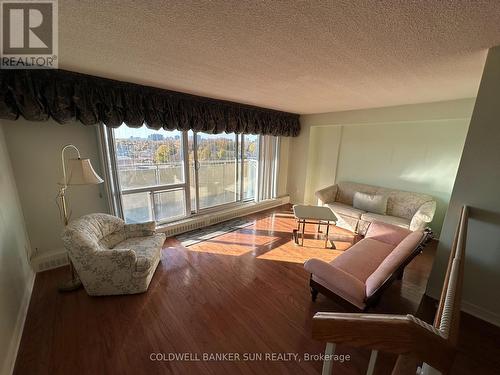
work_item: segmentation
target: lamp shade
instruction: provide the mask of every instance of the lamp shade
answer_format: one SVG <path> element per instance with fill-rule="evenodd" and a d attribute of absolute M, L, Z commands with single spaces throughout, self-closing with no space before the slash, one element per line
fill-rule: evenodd
<path fill-rule="evenodd" d="M 89 159 L 69 159 L 69 171 L 66 183 L 69 185 L 76 185 L 99 184 L 105 181 L 97 174 L 93 168 Z M 64 180 L 62 183 L 64 184 Z"/>

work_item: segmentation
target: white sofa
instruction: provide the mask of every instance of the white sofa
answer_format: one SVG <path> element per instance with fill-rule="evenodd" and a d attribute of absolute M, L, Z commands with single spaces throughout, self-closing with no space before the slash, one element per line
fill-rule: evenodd
<path fill-rule="evenodd" d="M 70 222 L 63 232 L 62 239 L 77 273 L 87 293 L 92 296 L 105 295 L 131 294 L 145 292 L 160 261 L 161 251 L 166 237 L 164 233 L 155 234 L 155 223 L 127 224 L 120 218 L 106 214 L 97 213 L 83 216 Z"/>
<path fill-rule="evenodd" d="M 372 221 L 378 221 L 394 225 L 414 231 L 424 229 L 433 219 L 436 208 L 436 202 L 433 197 L 425 194 L 410 192 L 351 182 L 339 182 L 339 183 L 320 190 L 315 193 L 321 204 L 326 205 L 332 209 L 339 219 L 338 226 L 360 234 L 364 236 Z M 387 197 L 387 201 L 386 214 L 373 213 L 358 209 L 353 207 L 353 197 L 356 192 L 378 195 L 383 195 Z"/>

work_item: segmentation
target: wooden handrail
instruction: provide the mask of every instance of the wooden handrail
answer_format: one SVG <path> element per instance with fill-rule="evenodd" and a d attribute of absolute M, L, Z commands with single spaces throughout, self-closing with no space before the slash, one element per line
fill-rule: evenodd
<path fill-rule="evenodd" d="M 463 274 L 467 233 L 468 215 L 469 210 L 467 206 L 463 206 L 451 251 L 449 259 L 445 278 L 437 312 L 435 317 L 434 326 L 442 331 L 445 336 L 449 338 L 455 346 L 458 338 L 462 285 L 463 287 Z"/>
<path fill-rule="evenodd" d="M 397 354 L 403 357 L 416 359 L 425 363 L 443 373 L 448 373 L 452 366 L 455 354 L 459 329 L 459 321 L 467 227 L 468 215 L 468 209 L 465 205 L 461 211 L 460 218 L 451 251 L 442 292 L 436 317 L 433 325 L 428 324 L 411 315 L 354 314 L 338 313 L 318 313 L 313 317 L 312 334 L 314 339 L 337 344 L 341 343 L 354 347 L 360 347 Z"/>
<path fill-rule="evenodd" d="M 313 319 L 313 339 L 356 347 L 368 348 L 374 350 L 396 354 L 405 354 L 414 353 L 420 358 L 434 367 L 442 371 L 450 367 L 454 357 L 454 348 L 439 333 L 434 327 L 410 315 L 355 314 L 343 313 L 317 313 Z"/>

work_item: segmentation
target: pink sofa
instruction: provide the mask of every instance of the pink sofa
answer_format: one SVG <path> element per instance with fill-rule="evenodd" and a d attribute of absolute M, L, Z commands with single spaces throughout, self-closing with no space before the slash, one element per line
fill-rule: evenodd
<path fill-rule="evenodd" d="M 361 310 L 365 310 L 377 302 L 381 294 L 392 282 L 396 278 L 401 278 L 405 267 L 417 254 L 421 252 L 430 235 L 430 231 L 426 230 L 413 231 L 393 225 L 375 221 L 369 227 L 364 238 L 329 263 L 314 258 L 305 262 L 304 266 L 307 271 L 311 273 L 310 285 L 313 302 L 319 291 L 326 295 L 335 294 Z"/>

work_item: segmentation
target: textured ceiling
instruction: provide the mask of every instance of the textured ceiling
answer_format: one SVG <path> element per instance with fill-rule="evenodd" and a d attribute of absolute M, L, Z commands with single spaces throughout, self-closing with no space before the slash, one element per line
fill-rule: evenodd
<path fill-rule="evenodd" d="M 500 44 L 500 1 L 451 1 L 437 0 L 415 1 L 239 1 L 235 0 L 219 1 L 95 1 L 59 0 L 59 64 L 60 68 L 138 83 L 304 114 L 445 100 L 476 96 L 487 48 Z"/>

